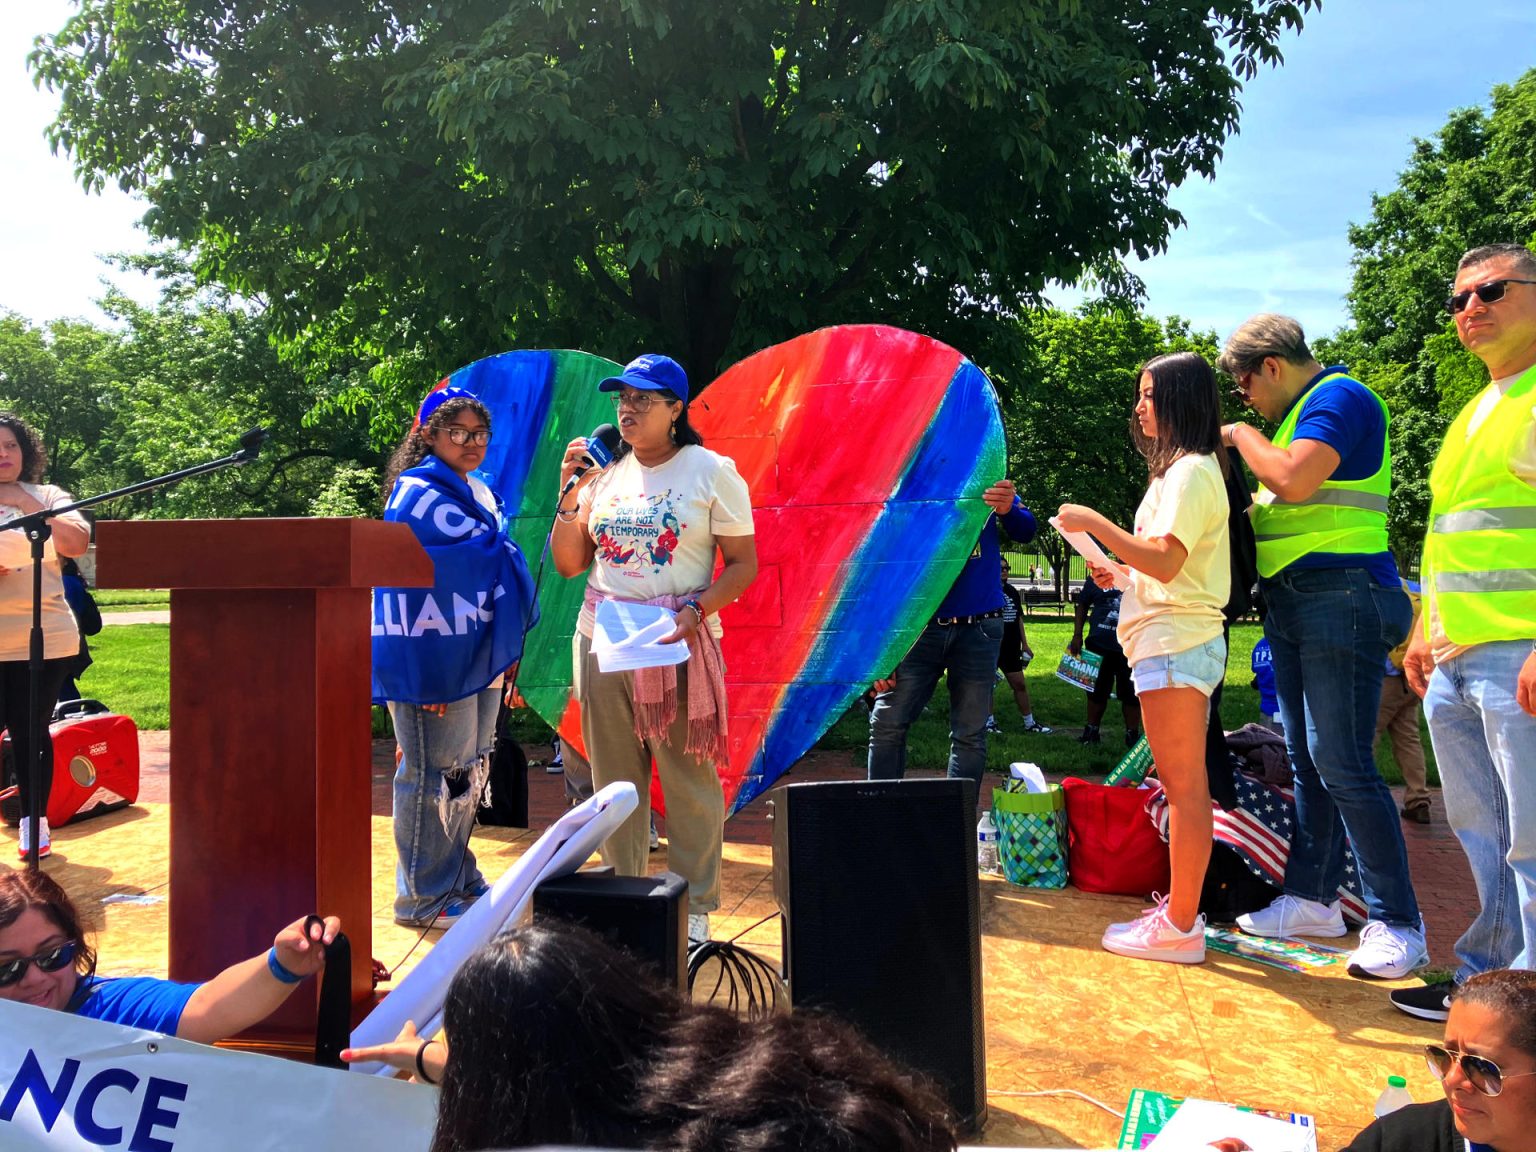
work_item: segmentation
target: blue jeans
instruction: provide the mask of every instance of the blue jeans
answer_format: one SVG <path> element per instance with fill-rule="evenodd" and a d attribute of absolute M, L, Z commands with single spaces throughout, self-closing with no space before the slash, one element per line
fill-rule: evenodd
<path fill-rule="evenodd" d="M 870 716 L 870 741 L 868 755 L 868 779 L 902 779 L 906 769 L 906 737 L 908 729 L 931 698 L 941 674 L 946 673 L 950 700 L 951 745 L 947 776 L 982 782 L 986 763 L 986 720 L 991 713 L 997 661 L 1005 623 L 1000 617 L 967 624 L 941 625 L 930 623 L 895 671 L 895 687 L 876 697 Z"/>
<path fill-rule="evenodd" d="M 1358 863 L 1370 918 L 1397 927 L 1417 929 L 1422 922 L 1408 870 L 1406 848 L 1395 803 L 1374 762 L 1373 745 L 1386 654 L 1407 635 L 1413 611 L 1402 587 L 1374 585 L 1364 568 L 1287 571 L 1260 581 L 1269 612 L 1263 628 L 1272 648 L 1277 697 L 1295 777 L 1296 826 L 1283 885 L 1286 894 L 1331 904 L 1344 877 L 1344 839 L 1347 832 Z"/>
<path fill-rule="evenodd" d="M 1480 643 L 1435 669 L 1423 703 L 1440 772 L 1447 817 L 1468 859 L 1479 898 L 1478 914 L 1456 945 L 1458 982 L 1482 971 L 1508 967 L 1529 968 L 1536 959 L 1536 719 L 1523 711 L 1516 701 L 1517 677 L 1532 648 L 1528 640 Z"/>
<path fill-rule="evenodd" d="M 478 694 L 450 703 L 442 717 L 427 712 L 420 706 L 390 701 L 388 705 L 401 755 L 393 785 L 393 819 L 397 858 L 397 892 L 393 911 L 399 921 L 428 922 L 450 899 L 483 882 L 475 856 L 468 846 L 475 819 L 475 809 L 488 772 L 501 689 L 499 680 Z"/>

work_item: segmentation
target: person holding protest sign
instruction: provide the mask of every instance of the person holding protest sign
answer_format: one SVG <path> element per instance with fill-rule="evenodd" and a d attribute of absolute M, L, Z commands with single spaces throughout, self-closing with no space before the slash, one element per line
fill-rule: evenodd
<path fill-rule="evenodd" d="M 1148 461 L 1152 481 L 1135 517 L 1134 536 L 1088 507 L 1063 504 L 1056 518 L 1061 530 L 1090 532 L 1121 559 L 1131 583 L 1123 595 L 1118 635 L 1129 661 L 1158 775 L 1169 803 L 1172 876 L 1169 896 L 1134 922 L 1111 925 L 1101 941 L 1106 949 L 1121 955 L 1183 963 L 1201 963 L 1205 954 L 1204 917 L 1197 911 L 1212 844 L 1212 814 L 1204 755 L 1210 698 L 1225 675 L 1224 608 L 1230 593 L 1228 509 L 1220 434 L 1220 402 L 1212 368 L 1195 353 L 1176 353 L 1153 358 L 1142 370 L 1132 430 L 1138 447 Z M 1111 570 L 1090 566 L 1096 583 L 1105 588 L 1114 582 Z"/>
<path fill-rule="evenodd" d="M 44 871 L 0 871 L 0 999 L 72 1013 L 80 1016 L 150 1030 L 205 1044 L 213 1044 L 258 1024 L 282 1005 L 302 980 L 322 971 L 326 948 L 341 930 L 337 918 L 303 917 L 280 930 L 270 950 L 234 965 L 203 984 L 185 984 L 146 977 L 108 978 L 96 976 L 96 954 L 85 938 L 77 908 L 66 892 Z"/>
<path fill-rule="evenodd" d="M 491 434 L 489 411 L 473 393 L 449 385 L 433 391 L 421 404 L 416 422 L 389 461 L 384 520 L 409 524 L 433 561 L 436 576 L 432 588 L 378 588 L 373 595 L 373 700 L 388 707 L 400 753 L 394 783 L 394 834 L 398 856 L 395 920 L 411 927 L 448 927 L 488 888 L 469 845 L 477 805 L 488 774 L 504 676 L 510 695 L 526 632 L 537 619 L 535 589 L 521 551 L 511 539 L 500 499 L 473 471 L 482 463 Z"/>

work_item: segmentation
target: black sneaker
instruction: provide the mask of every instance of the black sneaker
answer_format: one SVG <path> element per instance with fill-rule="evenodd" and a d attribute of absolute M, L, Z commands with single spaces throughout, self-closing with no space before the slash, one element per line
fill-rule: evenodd
<path fill-rule="evenodd" d="M 1402 808 L 1399 813 L 1403 819 L 1423 825 L 1431 824 L 1430 805 L 1425 804 Z"/>
<path fill-rule="evenodd" d="M 1042 724 L 1037 720 L 1033 720 L 1029 724 L 1024 726 L 1022 731 L 1033 734 L 1042 735 L 1049 735 L 1055 730 L 1048 726 Z"/>
<path fill-rule="evenodd" d="M 1430 1021 L 1445 1021 L 1448 1016 L 1450 996 L 1456 986 L 1452 981 L 1447 981 L 1396 990 L 1388 995 L 1394 1007 L 1411 1016 Z"/>
<path fill-rule="evenodd" d="M 1132 748 L 1140 741 L 1142 733 L 1138 730 L 1127 730 L 1124 734 L 1124 741 L 1127 748 Z"/>
<path fill-rule="evenodd" d="M 1097 745 L 1101 743 L 1100 730 L 1096 727 L 1085 727 L 1082 733 L 1077 740 L 1078 743 L 1084 745 Z"/>

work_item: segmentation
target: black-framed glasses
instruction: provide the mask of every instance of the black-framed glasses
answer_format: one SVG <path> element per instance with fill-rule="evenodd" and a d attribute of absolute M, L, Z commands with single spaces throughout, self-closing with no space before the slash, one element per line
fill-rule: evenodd
<path fill-rule="evenodd" d="M 0 963 L 0 988 L 12 986 L 22 980 L 28 967 L 34 965 L 41 971 L 49 973 L 56 972 L 73 964 L 79 945 L 72 941 L 44 951 L 31 957 L 19 957 Z"/>
<path fill-rule="evenodd" d="M 1491 304 L 1505 297 L 1507 284 L 1520 284 L 1531 285 L 1536 284 L 1536 279 L 1502 278 L 1477 284 L 1473 288 L 1455 293 L 1447 298 L 1445 306 L 1452 315 L 1460 314 L 1468 305 L 1474 293 L 1484 304 Z"/>
<path fill-rule="evenodd" d="M 1501 1093 L 1504 1080 L 1524 1076 L 1536 1075 L 1536 1070 L 1516 1073 L 1504 1073 L 1494 1061 L 1482 1057 L 1450 1049 L 1434 1044 L 1426 1044 L 1425 1048 L 1426 1062 L 1430 1071 L 1438 1080 L 1443 1081 L 1449 1074 L 1452 1067 L 1458 1065 L 1471 1087 L 1485 1096 L 1494 1097 Z"/>
<path fill-rule="evenodd" d="M 462 446 L 469 444 L 479 447 L 483 447 L 487 445 L 491 437 L 490 429 L 468 429 L 456 426 L 449 426 L 445 430 L 450 442 L 457 446 Z"/>

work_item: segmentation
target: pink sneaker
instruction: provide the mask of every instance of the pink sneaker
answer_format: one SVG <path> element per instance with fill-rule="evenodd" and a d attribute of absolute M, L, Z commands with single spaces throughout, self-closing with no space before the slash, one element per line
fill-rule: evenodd
<path fill-rule="evenodd" d="M 1128 957 L 1188 964 L 1202 963 L 1205 958 L 1205 918 L 1198 915 L 1194 926 L 1188 933 L 1180 931 L 1168 921 L 1165 902 L 1135 922 L 1110 926 L 1102 936 L 1101 945 L 1110 952 Z"/>

